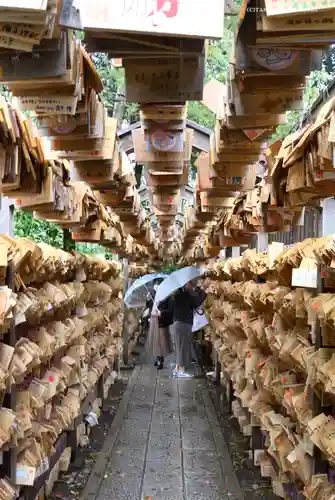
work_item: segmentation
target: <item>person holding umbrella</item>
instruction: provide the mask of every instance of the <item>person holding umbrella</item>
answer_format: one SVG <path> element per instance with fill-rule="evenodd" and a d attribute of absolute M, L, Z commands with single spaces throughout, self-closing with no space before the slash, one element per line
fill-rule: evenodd
<path fill-rule="evenodd" d="M 124 299 L 125 306 L 130 309 L 133 308 L 143 308 L 150 307 L 151 303 L 150 298 L 155 299 L 155 289 L 167 276 L 166 274 L 158 273 L 152 273 L 143 276 L 135 280 L 132 285 L 128 289 L 125 294 Z"/>
<path fill-rule="evenodd" d="M 170 296 L 172 300 L 173 314 L 173 325 L 172 327 L 176 352 L 176 365 L 174 374 L 182 378 L 191 377 L 185 373 L 185 368 L 191 360 L 191 348 L 194 314 L 204 301 L 206 297 L 206 293 L 199 288 L 195 288 L 193 284 L 194 280 L 199 279 L 207 273 L 207 269 L 190 266 L 175 271 L 162 281 L 157 290 L 153 310 L 158 310 L 160 304 Z"/>
<path fill-rule="evenodd" d="M 158 273 L 152 273 L 143 276 L 135 280 L 125 293 L 124 298 L 124 304 L 127 309 L 143 309 L 143 313 L 140 320 L 142 331 L 142 333 L 146 332 L 149 328 L 150 318 L 157 288 L 158 286 L 167 276 L 166 274 Z"/>
<path fill-rule="evenodd" d="M 202 305 L 206 298 L 206 293 L 199 287 L 194 287 L 193 281 L 190 281 L 174 295 L 173 316 L 174 321 L 173 326 L 176 354 L 176 366 L 173 373 L 180 378 L 189 378 L 193 376 L 186 373 L 185 369 L 191 362 L 192 328 L 193 327 L 194 315 L 197 309 Z"/>

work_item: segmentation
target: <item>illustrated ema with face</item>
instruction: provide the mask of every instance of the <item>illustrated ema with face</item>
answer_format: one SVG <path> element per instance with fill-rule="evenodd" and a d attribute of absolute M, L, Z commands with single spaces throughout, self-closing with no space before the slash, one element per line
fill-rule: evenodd
<path fill-rule="evenodd" d="M 271 70 L 282 70 L 290 66 L 295 61 L 298 56 L 299 52 L 295 51 L 273 48 L 261 48 L 259 49 L 253 49 L 253 55 L 256 61 L 262 66 Z"/>

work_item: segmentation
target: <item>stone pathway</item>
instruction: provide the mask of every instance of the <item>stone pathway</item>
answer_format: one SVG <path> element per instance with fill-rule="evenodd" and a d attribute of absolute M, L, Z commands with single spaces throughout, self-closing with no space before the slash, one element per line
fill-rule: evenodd
<path fill-rule="evenodd" d="M 103 449 L 100 453 L 89 481 L 81 497 L 86 500 L 217 500 L 225 499 L 243 500 L 244 496 L 236 477 L 223 435 L 204 380 L 200 378 L 185 380 L 178 380 L 171 377 L 171 369 L 165 369 L 159 372 L 153 367 L 146 365 L 136 367 L 116 415 Z"/>

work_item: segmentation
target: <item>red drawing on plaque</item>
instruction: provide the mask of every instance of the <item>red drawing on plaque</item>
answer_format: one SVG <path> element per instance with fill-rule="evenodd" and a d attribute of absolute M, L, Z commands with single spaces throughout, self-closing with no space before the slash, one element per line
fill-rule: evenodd
<path fill-rule="evenodd" d="M 178 10 L 179 0 L 156 0 L 156 6 L 148 15 L 148 17 L 154 17 L 153 22 L 154 27 L 155 26 L 159 26 L 159 22 L 155 19 L 157 14 L 163 14 L 168 18 L 172 18 L 177 16 L 178 12 Z"/>

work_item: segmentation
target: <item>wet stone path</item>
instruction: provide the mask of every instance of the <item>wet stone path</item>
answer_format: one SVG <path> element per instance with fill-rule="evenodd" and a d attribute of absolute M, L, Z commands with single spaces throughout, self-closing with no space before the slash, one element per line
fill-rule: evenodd
<path fill-rule="evenodd" d="M 103 448 L 99 455 L 88 483 L 82 495 L 87 500 L 219 500 L 223 499 L 240 500 L 245 498 L 238 482 L 216 413 L 212 404 L 205 380 L 201 378 L 186 380 L 178 380 L 171 377 L 171 369 L 165 369 L 159 372 L 153 367 L 146 365 L 135 368 L 122 402 L 119 407 Z"/>

